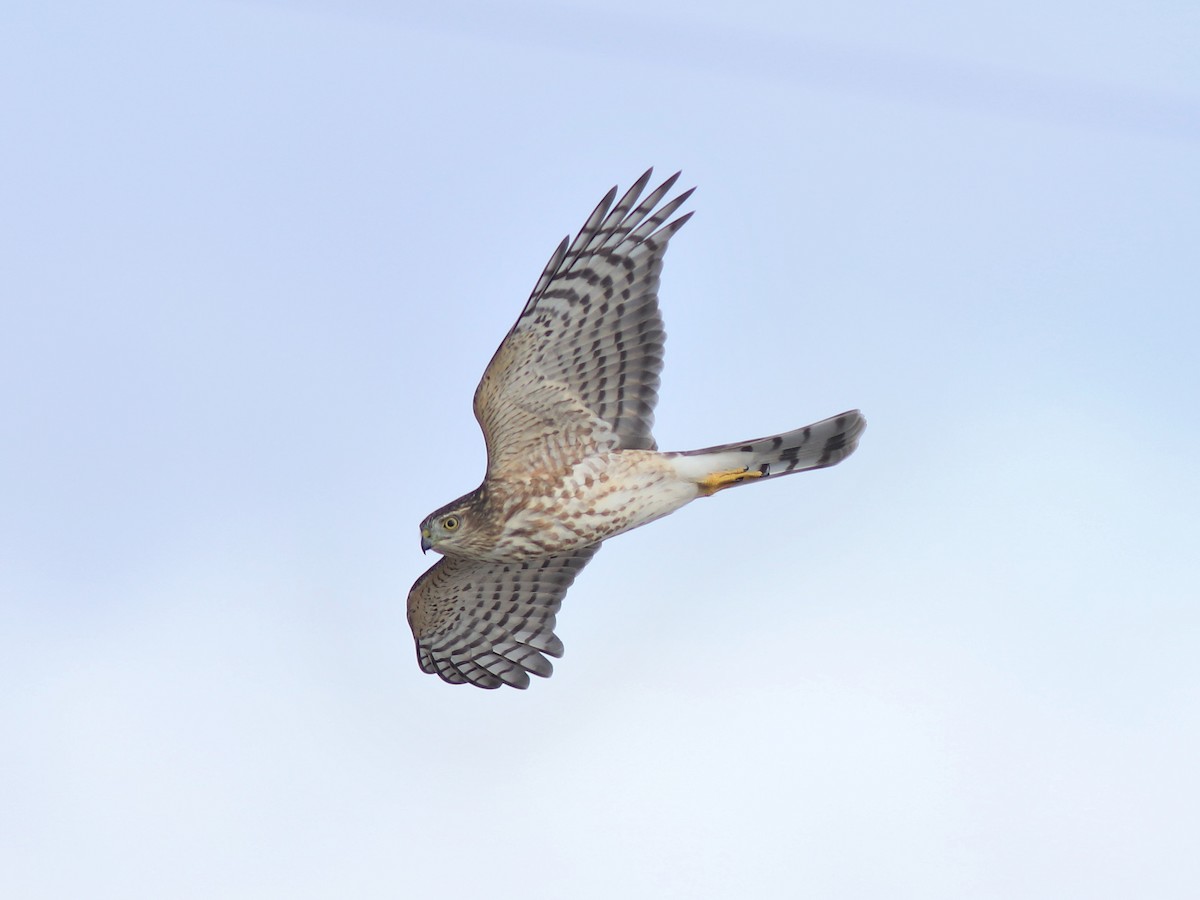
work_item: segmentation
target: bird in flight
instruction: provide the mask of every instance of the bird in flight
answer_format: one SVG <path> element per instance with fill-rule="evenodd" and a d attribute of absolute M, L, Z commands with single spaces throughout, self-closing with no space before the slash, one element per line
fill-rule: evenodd
<path fill-rule="evenodd" d="M 651 432 L 665 337 L 658 305 L 659 274 L 668 243 L 692 213 L 672 217 L 693 192 L 688 190 L 663 203 L 679 177 L 677 173 L 641 199 L 653 171 L 647 171 L 618 201 L 616 186 L 604 197 L 573 240 L 564 239 L 550 258 L 522 312 L 488 364 L 474 397 L 474 410 L 487 446 L 487 470 L 481 487 L 430 514 L 421 524 L 421 550 L 436 550 L 443 557 L 418 579 L 408 595 L 408 616 L 421 669 L 451 683 L 527 688 L 532 674 L 548 678 L 564 647 L 553 631 L 564 593 L 604 540 L 670 514 L 694 500 L 728 488 L 837 464 L 854 451 L 866 421 L 856 409 L 783 434 L 684 452 L 659 452 Z"/>

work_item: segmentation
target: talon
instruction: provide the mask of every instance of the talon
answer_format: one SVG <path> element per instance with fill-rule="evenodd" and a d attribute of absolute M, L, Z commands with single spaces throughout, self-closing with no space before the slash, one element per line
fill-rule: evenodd
<path fill-rule="evenodd" d="M 747 479 L 763 477 L 765 473 L 760 470 L 752 470 L 747 467 L 737 469 L 717 472 L 706 476 L 698 482 L 702 496 L 710 496 L 720 490 L 742 482 Z"/>

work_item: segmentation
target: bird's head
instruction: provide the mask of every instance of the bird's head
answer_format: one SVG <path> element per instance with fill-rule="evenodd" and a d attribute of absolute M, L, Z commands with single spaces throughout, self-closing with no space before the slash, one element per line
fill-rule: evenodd
<path fill-rule="evenodd" d="M 421 545 L 423 553 L 431 549 L 441 553 L 454 553 L 456 546 L 464 540 L 464 535 L 469 537 L 472 517 L 472 507 L 462 501 L 457 501 L 430 514 L 421 524 Z"/>

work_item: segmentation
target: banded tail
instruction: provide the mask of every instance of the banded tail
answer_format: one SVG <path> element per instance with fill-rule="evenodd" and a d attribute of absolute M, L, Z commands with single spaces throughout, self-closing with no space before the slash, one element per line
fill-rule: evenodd
<path fill-rule="evenodd" d="M 854 452 L 867 423 L 859 410 L 851 410 L 793 431 L 759 439 L 673 454 L 673 460 L 681 475 L 701 485 L 701 493 L 707 495 L 723 488 L 798 472 L 835 465 Z"/>

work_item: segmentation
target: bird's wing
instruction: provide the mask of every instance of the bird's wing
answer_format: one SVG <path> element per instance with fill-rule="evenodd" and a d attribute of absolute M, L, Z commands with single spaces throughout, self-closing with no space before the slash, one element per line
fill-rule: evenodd
<path fill-rule="evenodd" d="M 529 685 L 530 673 L 546 678 L 553 672 L 549 657 L 561 657 L 564 647 L 554 633 L 556 616 L 566 591 L 598 547 L 588 547 L 566 555 L 509 563 L 488 562 L 447 556 L 439 561 L 416 581 L 408 596 L 408 619 L 414 635 L 419 664 L 422 670 L 455 684 L 468 683 L 491 690 L 504 684 L 523 689 Z"/>
<path fill-rule="evenodd" d="M 575 429 L 588 447 L 655 449 L 651 432 L 662 364 L 664 333 L 657 297 L 662 260 L 670 237 L 692 216 L 688 213 L 668 221 L 693 191 L 689 190 L 658 206 L 680 176 L 674 175 L 638 203 L 652 173 L 648 171 L 614 204 L 617 187 L 608 192 L 571 243 L 566 238 L 549 260 L 522 313 L 492 359 L 475 394 L 475 412 L 488 444 L 489 476 L 513 469 L 538 468 L 545 453 L 538 450 L 564 426 Z"/>

